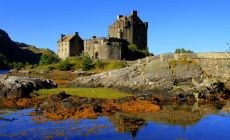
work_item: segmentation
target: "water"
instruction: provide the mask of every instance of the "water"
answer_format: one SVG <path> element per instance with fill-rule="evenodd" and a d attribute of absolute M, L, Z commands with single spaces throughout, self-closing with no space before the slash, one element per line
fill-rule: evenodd
<path fill-rule="evenodd" d="M 8 70 L 0 70 L 0 74 L 4 74 L 10 71 Z"/>
<path fill-rule="evenodd" d="M 85 119 L 75 120 L 51 121 L 39 116 L 31 116 L 27 115 L 34 109 L 29 109 L 14 111 L 4 114 L 4 110 L 0 117 L 0 139 L 68 139 L 74 139 L 83 140 L 87 139 L 100 140 L 108 140 L 106 139 L 115 140 L 120 139 L 149 140 L 154 139 L 177 140 L 202 140 L 209 139 L 226 140 L 230 139 L 229 128 L 230 130 L 230 113 L 224 112 L 222 110 L 218 111 L 214 109 L 206 108 L 198 110 L 191 110 L 187 108 L 185 109 L 180 108 L 175 110 L 171 108 L 169 110 L 151 114 L 126 114 L 117 112 L 113 115 L 105 117 L 100 117 L 96 119 L 92 120 Z"/>

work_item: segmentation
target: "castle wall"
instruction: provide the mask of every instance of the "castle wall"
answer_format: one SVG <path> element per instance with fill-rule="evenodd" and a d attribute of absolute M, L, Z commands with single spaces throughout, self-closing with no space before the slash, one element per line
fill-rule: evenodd
<path fill-rule="evenodd" d="M 133 22 L 134 20 L 132 27 L 133 25 L 133 44 L 136 44 L 138 48 L 138 49 L 142 50 L 147 48 L 147 27 L 141 20 L 138 16 L 134 16 L 133 18 L 134 18 Z"/>
<path fill-rule="evenodd" d="M 175 60 L 182 59 L 187 59 L 185 58 L 192 59 L 230 59 L 230 53 L 224 52 L 215 52 L 211 53 L 211 52 L 209 53 L 183 53 L 179 54 L 181 53 L 174 54 L 176 53 L 166 54 L 161 54 L 160 57 L 162 60 L 177 59 Z"/>
<path fill-rule="evenodd" d="M 177 60 L 181 59 L 192 60 L 196 62 L 201 68 L 204 73 L 209 77 L 214 77 L 222 81 L 229 81 L 230 83 L 230 53 L 220 52 L 221 53 L 216 52 L 218 53 L 198 53 L 188 54 L 184 53 L 180 54 L 173 54 L 175 53 L 169 54 L 163 54 L 159 56 L 157 56 L 147 57 L 143 59 L 138 59 L 137 61 L 133 61 L 129 63 L 132 64 L 144 64 L 149 63 L 153 61 L 159 62 L 159 60 L 162 61 L 166 61 Z"/>
<path fill-rule="evenodd" d="M 58 42 L 58 46 L 57 55 L 60 57 L 58 58 L 65 59 L 70 56 L 70 47 L 68 46 L 70 46 L 69 42 L 60 42 L 59 44 Z"/>
<path fill-rule="evenodd" d="M 229 77 L 230 79 L 230 58 L 211 58 L 207 59 L 196 59 L 196 60 L 201 67 L 204 72 L 209 76 L 211 76 L 224 80 L 222 81 L 226 80 L 230 80 Z"/>
<path fill-rule="evenodd" d="M 97 59 L 121 59 L 121 46 L 118 45 L 113 42 L 109 42 L 109 40 L 104 38 L 92 38 L 94 39 L 86 40 L 84 42 L 84 53 L 88 55 L 89 57 Z"/>
<path fill-rule="evenodd" d="M 84 48 L 83 41 L 79 36 L 76 36 L 72 39 L 71 39 L 69 47 L 69 57 L 74 56 L 80 56 Z"/>

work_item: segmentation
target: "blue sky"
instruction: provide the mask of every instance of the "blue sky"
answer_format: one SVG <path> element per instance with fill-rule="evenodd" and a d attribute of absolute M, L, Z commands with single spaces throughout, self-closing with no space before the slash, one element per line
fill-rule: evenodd
<path fill-rule="evenodd" d="M 94 35 L 102 37 L 103 36 L 107 36 L 108 25 L 113 23 L 117 15 L 121 14 L 125 15 L 129 15 L 132 10 L 138 10 L 138 14 L 141 19 L 149 22 L 148 39 L 148 45 L 149 49 L 152 53 L 157 54 L 172 52 L 177 48 L 183 48 L 192 50 L 196 52 L 221 52 L 227 50 L 227 41 L 230 41 L 230 0 L 62 0 L 1 0 L 0 7 L 0 29 L 7 31 L 13 40 L 23 42 L 34 45 L 40 48 L 48 48 L 56 52 L 56 42 L 61 33 L 70 34 L 77 31 L 83 39 L 90 38 Z"/>

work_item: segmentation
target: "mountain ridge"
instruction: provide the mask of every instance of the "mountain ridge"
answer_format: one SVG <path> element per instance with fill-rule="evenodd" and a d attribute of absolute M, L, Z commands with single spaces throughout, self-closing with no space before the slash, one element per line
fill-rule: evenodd
<path fill-rule="evenodd" d="M 0 57 L 0 59 L 5 58 L 7 61 L 7 63 L 18 62 L 34 64 L 38 63 L 42 54 L 53 54 L 55 53 L 48 49 L 42 49 L 34 47 L 36 46 L 25 44 L 27 43 L 16 42 L 11 39 L 7 32 L 1 29 L 0 30 L 0 54 L 4 57 Z M 3 65 L 1 62 L 0 63 L 0 65 Z M 4 66 L 0 66 L 1 67 L 3 67 Z M 3 61 L 2 59 L 1 61 Z"/>

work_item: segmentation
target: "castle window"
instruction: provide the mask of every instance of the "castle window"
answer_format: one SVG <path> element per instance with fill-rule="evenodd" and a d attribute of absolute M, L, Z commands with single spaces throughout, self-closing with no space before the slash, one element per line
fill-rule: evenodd
<path fill-rule="evenodd" d="M 96 52 L 95 55 L 95 59 L 98 59 L 99 57 L 98 52 Z"/>

